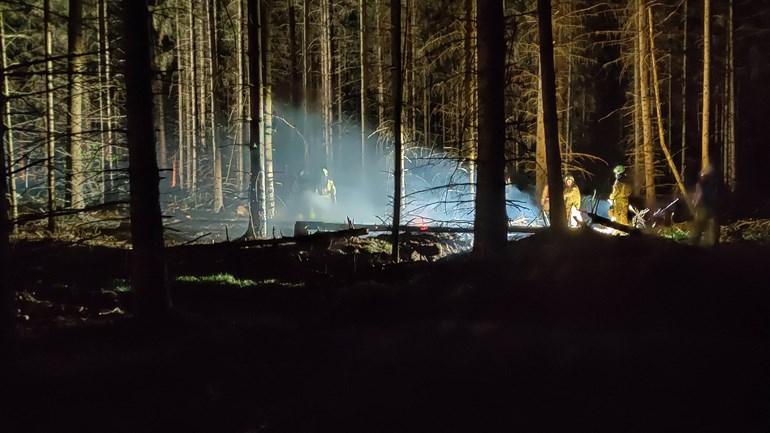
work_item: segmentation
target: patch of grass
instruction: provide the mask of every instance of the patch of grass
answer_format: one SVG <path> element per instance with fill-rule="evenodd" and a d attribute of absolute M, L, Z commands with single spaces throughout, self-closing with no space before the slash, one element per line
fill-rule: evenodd
<path fill-rule="evenodd" d="M 113 279 L 110 289 L 116 292 L 123 293 L 131 292 L 130 282 L 126 279 Z"/>
<path fill-rule="evenodd" d="M 675 226 L 670 227 L 664 227 L 660 229 L 659 234 L 661 236 L 679 242 L 685 242 L 689 240 L 689 232 L 682 228 Z"/>
<path fill-rule="evenodd" d="M 225 273 L 221 274 L 217 274 L 201 276 L 180 276 L 175 279 L 178 282 L 193 284 L 209 284 L 225 286 L 230 286 L 242 288 L 249 287 L 255 287 L 258 285 L 255 281 L 248 279 L 239 279 L 230 274 Z"/>

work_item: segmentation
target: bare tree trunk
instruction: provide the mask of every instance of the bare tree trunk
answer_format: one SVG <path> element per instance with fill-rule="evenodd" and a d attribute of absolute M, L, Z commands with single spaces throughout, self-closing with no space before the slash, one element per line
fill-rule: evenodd
<path fill-rule="evenodd" d="M 175 167 L 180 189 L 184 190 L 186 186 L 185 179 L 185 149 L 187 138 L 187 129 L 185 126 L 185 105 L 184 90 L 186 87 L 186 55 L 184 43 L 182 42 L 181 35 L 179 14 L 180 14 L 179 0 L 175 0 L 175 36 L 177 45 L 176 49 L 177 69 L 176 77 L 177 101 L 177 137 L 178 149 Z"/>
<path fill-rule="evenodd" d="M 368 74 L 368 37 L 367 14 L 367 7 L 366 0 L 359 0 L 359 28 L 360 50 L 360 73 L 361 77 L 360 88 L 360 124 L 361 132 L 360 134 L 361 170 L 362 176 L 365 172 L 366 162 L 366 143 L 367 139 L 366 126 L 367 102 Z"/>
<path fill-rule="evenodd" d="M 164 169 L 168 169 L 168 156 L 165 125 L 166 111 L 165 107 L 164 80 L 162 75 L 159 75 L 155 81 L 157 86 L 155 94 L 156 107 L 155 108 L 157 118 L 156 122 L 158 131 L 157 135 L 158 145 L 158 162 L 160 167 Z"/>
<path fill-rule="evenodd" d="M 710 0 L 704 0 L 704 32 L 703 47 L 704 51 L 703 70 L 703 86 L 702 129 L 701 133 L 702 145 L 701 166 L 705 167 L 709 165 L 710 161 L 709 147 L 710 147 L 709 139 L 710 127 L 710 74 L 711 58 L 710 54 L 711 46 L 710 36 L 711 32 L 710 25 Z"/>
<path fill-rule="evenodd" d="M 202 191 L 208 183 L 204 181 L 206 173 L 206 150 L 211 144 L 210 129 L 208 126 L 208 111 L 207 106 L 208 86 L 206 77 L 207 73 L 206 38 L 205 22 L 208 18 L 205 9 L 200 7 L 208 0 L 196 0 L 193 12 L 195 25 L 195 42 L 194 47 L 195 57 L 194 68 L 195 98 L 198 130 L 197 131 L 200 148 L 197 179 Z M 213 157 L 210 162 L 213 174 Z"/>
<path fill-rule="evenodd" d="M 688 77 L 687 73 L 688 43 L 687 45 L 688 33 L 688 10 L 689 0 L 684 0 L 683 41 L 682 77 L 681 92 L 682 117 L 681 138 L 681 150 L 680 175 L 684 178 L 686 167 L 687 139 L 687 121 L 688 117 L 687 110 L 687 81 Z"/>
<path fill-rule="evenodd" d="M 654 38 L 652 9 L 648 7 L 647 12 L 651 59 L 651 66 L 653 78 L 653 83 L 659 139 L 660 145 L 676 183 L 685 202 L 689 204 L 690 202 L 687 198 L 687 192 L 675 164 L 667 145 L 666 144 L 666 138 L 663 125 L 662 106 L 660 95 L 656 61 Z"/>
<path fill-rule="evenodd" d="M 432 84 L 430 80 L 428 68 L 428 62 L 426 58 L 422 63 L 423 67 L 423 112 L 423 142 L 425 147 L 432 147 L 431 127 L 430 129 L 432 114 L 431 110 L 432 110 L 430 98 L 432 89 Z"/>
<path fill-rule="evenodd" d="M 391 72 L 393 103 L 393 107 L 394 161 L 394 183 L 393 206 L 392 239 L 392 260 L 396 263 L 400 262 L 399 251 L 399 229 L 401 218 L 402 179 L 403 173 L 402 159 L 403 155 L 401 131 L 402 95 L 401 25 L 401 0 L 391 0 Z"/>
<path fill-rule="evenodd" d="M 323 139 L 325 154 L 324 165 L 329 165 L 333 159 L 333 148 L 332 125 L 333 120 L 332 97 L 332 68 L 331 31 L 330 0 L 321 0 L 321 35 L 320 39 L 321 49 L 321 97 L 323 129 Z"/>
<path fill-rule="evenodd" d="M 126 81 L 127 136 L 129 152 L 129 172 L 131 212 L 132 258 L 131 284 L 137 296 L 137 314 L 146 320 L 156 320 L 163 317 L 170 309 L 170 300 L 166 285 L 166 270 L 164 256 L 163 228 L 159 198 L 159 177 L 155 149 L 155 129 L 153 123 L 153 104 L 150 30 L 151 22 L 146 0 L 124 0 L 122 3 L 125 15 L 124 25 L 127 44 L 125 77 Z"/>
<path fill-rule="evenodd" d="M 262 44 L 261 39 L 261 21 L 259 0 L 248 0 L 248 16 L 249 60 L 251 121 L 250 126 L 250 181 L 249 194 L 250 216 L 249 226 L 246 234 L 246 238 L 265 238 L 267 233 L 265 190 L 264 153 L 262 142 L 261 127 L 263 111 L 261 97 L 262 74 L 261 57 Z"/>
<path fill-rule="evenodd" d="M 572 161 L 572 155 L 573 151 L 572 146 L 571 116 L 572 110 L 572 85 L 573 77 L 572 79 L 573 72 L 572 57 L 570 52 L 568 50 L 567 57 L 568 66 L 567 79 L 567 85 L 566 108 L 564 116 L 565 124 L 564 132 L 565 144 L 565 159 L 568 166 Z"/>
<path fill-rule="evenodd" d="M 563 185 L 561 177 L 561 158 L 558 137 L 558 123 L 556 99 L 556 86 L 553 45 L 551 4 L 551 0 L 538 0 L 538 14 L 539 42 L 541 77 L 541 85 L 544 129 L 546 146 L 546 162 L 548 174 L 549 201 L 550 209 L 551 229 L 557 232 L 565 232 L 567 225 L 563 193 Z"/>
<path fill-rule="evenodd" d="M 377 67 L 378 77 L 378 90 L 377 94 L 378 102 L 378 128 L 381 128 L 385 121 L 385 86 L 384 71 L 385 65 L 383 49 L 384 45 L 385 32 L 382 25 L 381 8 L 380 0 L 374 0 L 377 26 L 377 55 L 378 63 Z"/>
<path fill-rule="evenodd" d="M 296 13 L 294 0 L 288 0 L 289 35 L 290 48 L 289 46 L 290 73 L 291 81 L 290 85 L 291 89 L 290 93 L 291 101 L 291 105 L 293 108 L 293 118 L 298 118 L 298 112 L 301 102 L 300 89 L 299 85 L 300 81 L 298 61 L 297 57 L 298 53 L 297 42 L 296 17 Z"/>
<path fill-rule="evenodd" d="M 189 160 L 188 171 L 188 185 L 190 190 L 190 194 L 195 198 L 197 191 L 197 149 L 199 140 L 197 110 L 197 75 L 195 23 L 194 13 L 195 5 L 194 0 L 188 0 L 188 26 L 189 49 L 188 96 L 189 142 L 190 147 L 188 154 Z"/>
<path fill-rule="evenodd" d="M 209 90 L 209 105 L 208 109 L 209 115 L 210 141 L 211 145 L 213 172 L 213 213 L 219 213 L 224 206 L 221 151 L 220 146 L 223 140 L 220 132 L 222 123 L 220 114 L 224 109 L 218 102 L 224 98 L 222 94 L 221 73 L 219 66 L 217 43 L 216 6 L 216 0 L 205 0 L 206 22 L 206 30 L 209 36 L 208 43 L 208 61 L 207 68 L 209 72 L 207 83 Z"/>
<path fill-rule="evenodd" d="M 82 167 L 82 99 L 83 92 L 82 83 L 85 64 L 83 55 L 84 45 L 82 30 L 82 17 L 83 7 L 82 0 L 69 0 L 68 39 L 68 97 L 69 107 L 67 116 L 68 120 L 67 142 L 68 146 L 66 159 L 65 200 L 66 205 L 76 208 L 84 207 L 83 187 L 84 179 Z"/>
<path fill-rule="evenodd" d="M 4 158 L 0 158 L 0 164 L 7 163 L 7 190 L 9 198 L 8 204 L 9 206 L 10 219 L 15 220 L 18 216 L 18 207 L 16 195 L 16 177 L 13 173 L 13 167 L 15 159 L 15 153 L 11 117 L 10 92 L 10 85 L 8 77 L 5 73 L 7 66 L 7 55 L 6 51 L 3 10 L 0 10 L 0 99 L 0 123 L 2 123 L 0 130 L 0 140 L 5 139 L 5 147 L 7 150 Z M 9 231 L 13 231 L 13 224 L 11 223 L 8 228 Z M 5 196 L 0 193 L 0 200 Z M 7 135 L 3 136 L 4 131 Z"/>
<path fill-rule="evenodd" d="M 477 167 L 479 172 L 475 200 L 474 237 L 473 255 L 479 258 L 489 258 L 504 255 L 507 239 L 508 220 L 507 216 L 505 190 L 505 98 L 499 87 L 505 78 L 505 56 L 499 54 L 505 51 L 505 34 L 504 11 L 500 0 L 478 0 L 478 17 L 479 21 L 477 49 L 478 59 L 478 100 L 480 101 L 478 114 L 479 138 Z"/>
<path fill-rule="evenodd" d="M 46 149 L 47 187 L 48 209 L 49 215 L 47 229 L 52 232 L 56 229 L 54 214 L 55 206 L 55 142 L 54 103 L 53 69 L 52 54 L 52 32 L 50 28 L 50 0 L 44 0 L 44 30 L 46 66 L 45 82 L 46 88 Z"/>
<path fill-rule="evenodd" d="M 476 39 L 476 29 L 474 24 L 475 16 L 475 0 L 466 0 L 465 5 L 465 40 L 464 44 L 465 54 L 465 61 L 464 96 L 466 105 L 464 111 L 464 129 L 462 134 L 463 138 L 464 157 L 468 163 L 469 182 L 471 186 L 471 192 L 475 192 L 476 174 L 476 131 L 478 122 L 477 115 L 476 93 L 477 91 L 476 74 L 474 73 L 476 58 L 473 48 L 473 43 Z M 504 52 L 504 44 L 501 52 Z"/>
<path fill-rule="evenodd" d="M 5 140 L 7 130 L 5 113 L 0 113 L 0 343 L 5 343 L 13 337 L 15 325 L 15 309 L 14 305 L 15 293 L 11 274 L 12 268 L 10 261 L 10 235 L 12 227 L 9 216 L 9 200 L 5 199 L 9 191 L 7 180 L 12 178 L 6 171 L 6 162 L 8 156 L 5 152 L 6 146 Z M 7 103 L 6 84 L 0 93 L 0 111 L 7 111 Z M 0 48 L 4 50 L 3 13 L 0 9 Z M 0 83 L 6 83 L 5 64 L 5 54 L 0 65 Z M 9 172 L 13 169 L 9 162 L 8 166 Z"/>
<path fill-rule="evenodd" d="M 729 0 L 727 47 L 728 54 L 727 59 L 727 82 L 726 84 L 728 101 L 726 105 L 727 113 L 727 141 L 726 145 L 727 151 L 727 165 L 728 169 L 725 175 L 728 188 L 731 192 L 735 192 L 737 188 L 737 169 L 736 146 L 736 126 L 735 75 L 734 60 L 735 56 L 734 47 L 734 4 L 733 0 Z"/>
<path fill-rule="evenodd" d="M 103 110 L 100 114 L 104 132 L 101 138 L 103 147 L 104 169 L 102 175 L 102 181 L 104 193 L 101 199 L 105 202 L 112 201 L 116 194 L 116 190 L 114 180 L 114 170 L 116 166 L 114 162 L 112 110 L 111 73 L 110 56 L 110 46 L 107 17 L 107 7 L 106 0 L 98 0 L 99 39 L 100 63 L 102 67 L 102 72 L 101 76 L 103 86 L 100 87 L 100 92 L 103 96 L 104 100 Z"/>
<path fill-rule="evenodd" d="M 639 194 L 642 190 L 642 180 L 644 163 L 643 156 L 643 146 L 641 104 L 641 56 L 639 40 L 635 33 L 634 42 L 634 98 L 634 144 L 633 167 L 633 188 L 634 194 Z M 639 20 L 635 20 L 637 25 Z"/>
<path fill-rule="evenodd" d="M 240 103 L 239 133 L 240 139 L 238 148 L 239 160 L 238 158 L 239 176 L 239 192 L 244 191 L 246 170 L 245 163 L 245 151 L 250 142 L 250 98 L 248 82 L 249 78 L 248 41 L 248 18 L 246 0 L 238 0 L 239 8 L 239 17 L 240 33 L 237 38 L 240 43 L 241 49 L 239 58 L 241 85 L 238 90 Z"/>
<path fill-rule="evenodd" d="M 539 68 L 537 102 L 536 125 L 535 162 L 536 193 L 538 198 L 542 196 L 543 191 L 548 184 L 546 156 L 545 126 L 544 122 L 542 86 L 542 72 Z"/>
<path fill-rule="evenodd" d="M 309 28 L 309 0 L 303 0 L 303 23 L 302 44 L 303 90 L 302 96 L 303 100 L 303 134 L 305 135 L 304 146 L 304 161 L 303 168 L 309 169 L 310 151 L 310 140 L 309 121 L 308 117 L 309 111 L 309 97 L 310 63 L 308 59 L 309 51 L 309 46 L 310 40 L 308 36 Z"/>
<path fill-rule="evenodd" d="M 649 70 L 647 62 L 648 46 L 648 41 L 645 26 L 644 11 L 646 7 L 645 0 L 637 0 L 637 17 L 640 54 L 640 76 L 641 108 L 643 140 L 644 174 L 645 172 L 645 203 L 648 208 L 653 208 L 656 198 L 654 172 L 654 156 L 652 142 L 652 121 L 650 113 L 649 88 Z"/>
<path fill-rule="evenodd" d="M 263 0 L 260 3 L 262 8 L 261 17 L 261 37 L 263 77 L 263 93 L 264 97 L 263 101 L 264 111 L 263 123 L 266 183 L 266 201 L 267 219 L 273 219 L 275 212 L 274 171 L 273 164 L 273 127 L 272 82 L 270 40 L 271 42 L 270 17 L 271 17 L 269 5 L 267 1 Z"/>

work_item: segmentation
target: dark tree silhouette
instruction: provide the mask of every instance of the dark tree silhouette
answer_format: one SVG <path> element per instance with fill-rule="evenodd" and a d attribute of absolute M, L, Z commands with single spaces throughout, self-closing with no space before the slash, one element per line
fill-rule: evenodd
<path fill-rule="evenodd" d="M 543 102 L 546 151 L 546 163 L 548 174 L 548 181 L 551 228 L 556 231 L 565 231 L 567 226 L 563 194 L 563 185 L 561 177 L 561 158 L 558 140 L 557 108 L 556 101 L 556 86 L 552 30 L 551 0 L 538 0 L 538 15 L 542 96 Z"/>
<path fill-rule="evenodd" d="M 504 83 L 505 65 L 505 57 L 499 54 L 505 51 L 504 28 L 504 14 L 502 3 L 497 0 L 478 0 L 478 72 L 479 126 L 477 164 L 477 184 L 475 202 L 476 210 L 475 217 L 473 254 L 481 258 L 496 256 L 503 252 L 507 239 L 507 219 L 505 195 L 505 114 L 504 93 L 500 83 Z"/>
<path fill-rule="evenodd" d="M 131 283 L 137 298 L 137 314 L 144 319 L 157 319 L 166 314 L 171 304 L 166 285 L 163 230 L 159 197 L 159 174 L 155 149 L 156 142 L 154 121 L 152 84 L 153 76 L 151 65 L 152 54 L 151 33 L 151 19 L 146 0 L 124 0 L 122 4 L 124 11 L 124 24 L 126 51 L 125 81 L 126 87 L 127 136 L 129 156 L 129 167 L 131 234 L 133 247 L 131 269 Z"/>

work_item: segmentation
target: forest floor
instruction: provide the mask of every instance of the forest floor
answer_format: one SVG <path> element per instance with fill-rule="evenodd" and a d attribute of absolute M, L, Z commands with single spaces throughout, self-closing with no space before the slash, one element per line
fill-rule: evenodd
<path fill-rule="evenodd" d="M 388 266 L 388 238 L 353 239 L 330 246 L 235 248 L 198 239 L 203 233 L 223 231 L 201 224 L 172 233 L 167 256 L 174 309 L 167 321 L 149 326 L 131 318 L 125 225 L 111 222 L 115 231 L 91 228 L 93 240 L 74 229 L 54 240 L 30 228 L 15 238 L 13 256 L 20 301 L 19 342 L 12 348 L 14 367 L 2 370 L 6 405 L 0 411 L 0 426 L 11 432 L 157 432 L 180 431 L 231 432 L 570 431 L 679 432 L 766 432 L 770 426 L 770 296 L 766 277 L 770 246 L 761 241 L 770 223 L 746 221 L 723 228 L 723 246 L 705 250 L 651 236 L 607 237 L 582 229 L 563 239 L 544 232 L 510 244 L 504 260 L 479 263 L 460 253 L 464 240 L 445 236 L 414 236 L 404 240 L 410 262 Z"/>

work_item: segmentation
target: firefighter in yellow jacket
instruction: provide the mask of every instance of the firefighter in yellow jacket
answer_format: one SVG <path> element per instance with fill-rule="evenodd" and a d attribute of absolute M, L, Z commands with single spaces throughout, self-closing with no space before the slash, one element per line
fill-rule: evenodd
<path fill-rule="evenodd" d="M 571 175 L 564 176 L 564 198 L 565 210 L 568 222 L 568 226 L 573 227 L 577 226 L 578 223 L 573 219 L 573 210 L 579 216 L 576 212 L 580 210 L 581 204 L 581 194 L 573 176 Z"/>
<path fill-rule="evenodd" d="M 610 203 L 609 215 L 610 219 L 624 225 L 629 225 L 628 216 L 629 197 L 631 194 L 631 187 L 625 180 L 626 171 L 624 166 L 618 165 L 613 170 L 616 179 L 613 185 L 609 199 Z"/>
<path fill-rule="evenodd" d="M 572 175 L 567 175 L 564 179 L 563 196 L 567 221 L 569 226 L 575 226 L 576 222 L 572 218 L 572 208 L 579 212 L 581 205 L 581 196 L 580 191 Z M 544 214 L 549 215 L 549 195 L 548 186 L 546 185 L 543 190 L 541 198 L 541 204 Z"/>

